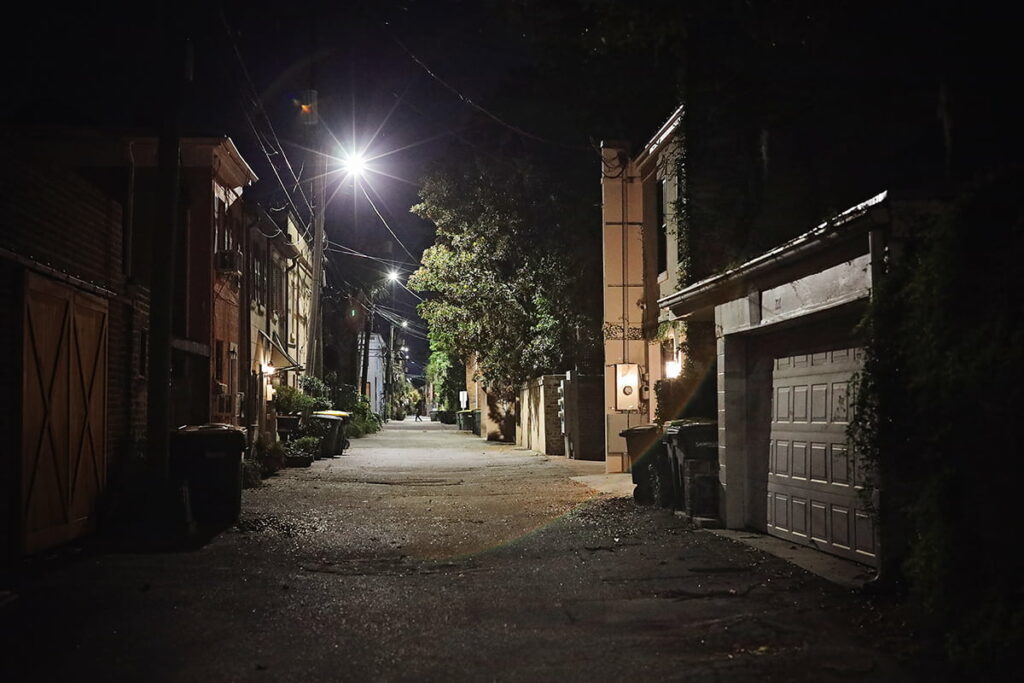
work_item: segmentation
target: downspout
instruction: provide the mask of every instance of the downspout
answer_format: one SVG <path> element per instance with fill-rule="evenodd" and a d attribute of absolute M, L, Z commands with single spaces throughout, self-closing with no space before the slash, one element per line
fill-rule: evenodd
<path fill-rule="evenodd" d="M 133 274 L 133 248 L 135 181 L 136 168 L 133 148 L 136 140 L 128 140 L 127 150 L 129 165 L 129 173 L 125 213 L 123 242 L 123 256 L 122 269 L 126 278 L 130 280 Z"/>
<path fill-rule="evenodd" d="M 287 266 L 285 273 L 284 319 L 284 327 L 283 325 L 285 351 L 288 352 L 289 340 L 290 316 L 290 298 L 291 272 L 298 264 L 298 256 L 291 259 L 291 265 Z M 297 339 L 296 344 L 296 351 L 297 349 Z"/>

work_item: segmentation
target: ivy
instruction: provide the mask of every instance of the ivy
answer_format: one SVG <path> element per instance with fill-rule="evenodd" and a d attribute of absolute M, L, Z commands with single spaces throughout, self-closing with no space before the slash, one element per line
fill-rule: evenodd
<path fill-rule="evenodd" d="M 941 634 L 948 658 L 966 678 L 983 680 L 1005 670 L 1024 643 L 1024 598 L 1018 586 L 1024 565 L 1008 545 L 1024 531 L 1021 519 L 1009 505 L 1017 496 L 1019 437 L 1017 409 L 1024 397 L 1024 318 L 1016 298 L 1018 265 L 1024 254 L 1024 215 L 1016 200 L 1017 177 L 990 178 L 960 195 L 953 208 L 904 221 L 906 234 L 899 234 L 886 278 L 874 284 L 873 302 L 863 327 L 867 337 L 864 368 L 857 378 L 853 420 L 848 431 L 852 446 L 871 466 L 871 486 L 878 489 L 882 550 L 907 581 L 913 599 L 935 634 Z"/>

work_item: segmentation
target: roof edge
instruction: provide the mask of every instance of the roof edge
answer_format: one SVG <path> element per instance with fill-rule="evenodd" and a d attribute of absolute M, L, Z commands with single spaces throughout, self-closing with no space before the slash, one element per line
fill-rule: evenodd
<path fill-rule="evenodd" d="M 814 228 L 740 265 L 704 279 L 658 300 L 658 308 L 669 309 L 676 317 L 688 315 L 705 308 L 725 302 L 736 289 L 748 279 L 764 273 L 769 269 L 794 263 L 810 255 L 824 251 L 841 237 L 857 234 L 851 227 L 870 214 L 872 209 L 885 203 L 890 193 L 886 190 L 860 203 L 821 223 Z"/>

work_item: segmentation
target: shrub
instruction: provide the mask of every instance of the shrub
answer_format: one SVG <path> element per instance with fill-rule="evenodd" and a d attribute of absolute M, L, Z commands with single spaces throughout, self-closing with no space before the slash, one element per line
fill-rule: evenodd
<path fill-rule="evenodd" d="M 274 441 L 259 437 L 254 444 L 248 457 L 243 463 L 243 481 L 247 476 L 250 482 L 255 478 L 261 479 L 270 476 L 284 465 L 284 449 L 280 442 Z"/>
<path fill-rule="evenodd" d="M 299 389 L 286 385 L 280 385 L 275 387 L 275 392 L 274 403 L 276 411 L 283 414 L 296 414 L 308 412 L 314 408 L 314 399 L 304 393 Z"/>
<path fill-rule="evenodd" d="M 320 452 L 320 448 L 321 438 L 314 436 L 304 436 L 289 442 L 286 448 L 287 455 L 292 456 L 307 457 L 311 456 L 316 457 Z"/>

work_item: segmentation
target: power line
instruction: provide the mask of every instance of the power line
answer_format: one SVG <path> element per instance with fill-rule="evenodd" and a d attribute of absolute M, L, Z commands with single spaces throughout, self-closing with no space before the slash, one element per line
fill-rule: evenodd
<path fill-rule="evenodd" d="M 413 255 L 400 239 L 387 222 L 375 204 L 361 184 L 359 185 L 360 189 L 378 217 L 395 240 L 412 260 L 418 263 L 421 261 Z"/>
<path fill-rule="evenodd" d="M 531 133 L 505 121 L 492 112 L 479 105 L 440 77 L 412 52 L 396 37 L 388 31 L 384 29 L 396 44 L 419 66 L 432 78 L 456 96 L 463 102 L 491 119 L 495 122 L 523 137 L 545 144 L 576 151 L 594 152 L 591 148 L 557 142 Z"/>
<path fill-rule="evenodd" d="M 222 23 L 246 83 L 249 87 L 248 97 L 253 110 L 262 115 L 263 120 L 273 139 L 274 153 L 282 158 L 294 184 L 293 189 L 297 189 L 311 217 L 314 213 L 312 205 L 302 189 L 301 184 L 282 146 L 271 121 L 259 97 L 258 92 L 246 66 L 241 52 L 223 9 L 220 13 Z M 297 218 L 301 217 L 292 197 L 292 193 L 285 184 L 276 165 L 267 149 L 268 141 L 264 140 L 249 112 L 249 107 L 243 106 L 243 113 L 257 141 L 288 201 Z M 303 224 L 304 231 L 308 233 L 308 228 Z"/>

